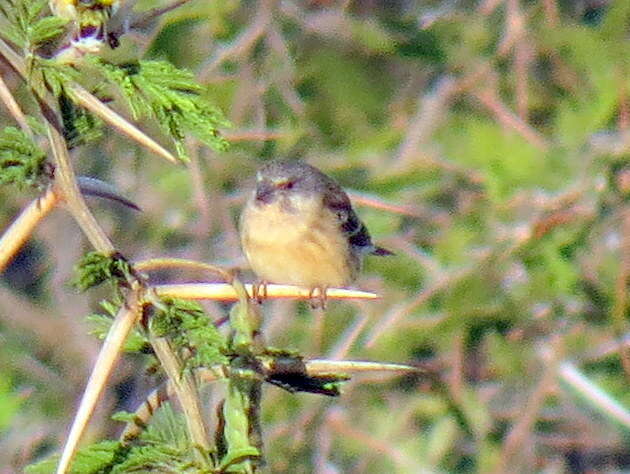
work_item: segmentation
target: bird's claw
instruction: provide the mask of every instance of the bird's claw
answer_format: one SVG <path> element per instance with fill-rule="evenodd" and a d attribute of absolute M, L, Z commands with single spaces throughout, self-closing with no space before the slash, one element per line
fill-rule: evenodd
<path fill-rule="evenodd" d="M 311 308 L 314 309 L 321 308 L 322 310 L 326 309 L 327 301 L 327 287 L 317 287 L 310 290 L 309 295 L 309 300 Z"/>
<path fill-rule="evenodd" d="M 266 300 L 268 296 L 267 285 L 267 281 L 264 280 L 257 282 L 252 285 L 252 299 L 256 301 L 260 305 L 265 298 Z"/>

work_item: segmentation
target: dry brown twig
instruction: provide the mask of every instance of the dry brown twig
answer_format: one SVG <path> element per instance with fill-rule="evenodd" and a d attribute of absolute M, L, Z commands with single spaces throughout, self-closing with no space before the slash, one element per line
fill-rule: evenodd
<path fill-rule="evenodd" d="M 229 45 L 217 48 L 214 54 L 201 68 L 198 77 L 201 81 L 207 81 L 217 68 L 226 60 L 233 60 L 241 57 L 248 53 L 255 44 L 265 33 L 271 21 L 271 16 L 276 0 L 264 0 L 257 3 L 258 7 L 252 21 L 245 31 L 239 35 L 239 37 Z"/>
<path fill-rule="evenodd" d="M 197 385 L 194 375 L 187 371 L 183 371 L 183 365 L 176 355 L 168 340 L 162 337 L 156 337 L 150 334 L 150 343 L 171 384 L 184 413 L 192 444 L 201 449 L 195 449 L 195 453 L 201 466 L 208 466 L 205 454 L 211 452 L 211 447 L 205 425 L 200 402 Z"/>
<path fill-rule="evenodd" d="M 404 139 L 398 150 L 395 160 L 395 166 L 397 170 L 406 169 L 418 160 L 422 155 L 420 151 L 421 147 L 440 125 L 448 110 L 447 106 L 453 98 L 459 91 L 459 82 L 449 76 L 445 76 L 440 79 L 435 87 L 427 93 L 422 93 L 418 99 L 416 113 L 409 123 Z"/>
<path fill-rule="evenodd" d="M 121 353 L 126 338 L 140 316 L 142 306 L 143 292 L 140 287 L 135 287 L 131 292 L 115 318 L 111 328 L 102 346 L 87 383 L 62 453 L 57 469 L 57 474 L 62 474 L 68 471 L 80 440 L 109 377 L 112 370 Z"/>
<path fill-rule="evenodd" d="M 411 472 L 410 470 L 414 464 L 410 457 L 395 445 L 386 439 L 378 438 L 374 435 L 359 429 L 347 419 L 343 410 L 338 407 L 333 407 L 328 410 L 326 421 L 326 426 L 333 432 L 335 432 L 345 439 L 351 439 L 357 441 L 360 445 L 369 447 L 375 453 L 383 454 L 393 461 L 396 467 L 398 472 Z"/>
<path fill-rule="evenodd" d="M 19 105 L 16 101 L 3 78 L 0 74 L 0 99 L 5 105 L 8 111 L 13 117 L 24 132 L 32 138 L 32 132 L 27 122 L 26 118 Z"/>
<path fill-rule="evenodd" d="M 43 195 L 37 198 L 29 204 L 11 224 L 8 229 L 4 232 L 0 238 L 0 272 L 4 271 L 17 253 L 30 238 L 35 228 L 55 207 L 59 201 L 58 195 L 52 188 L 48 188 Z"/>
<path fill-rule="evenodd" d="M 562 357 L 564 340 L 562 336 L 555 336 L 545 353 L 544 361 L 540 361 L 544 368 L 541 377 L 531 393 L 526 399 L 525 405 L 520 414 L 507 435 L 502 448 L 500 460 L 494 472 L 498 474 L 506 472 L 508 468 L 515 465 L 513 459 L 516 454 L 519 447 L 529 444 L 527 440 L 546 399 L 549 395 L 554 386 L 554 383 L 557 378 L 558 366 Z"/>
<path fill-rule="evenodd" d="M 549 150 L 549 145 L 546 139 L 537 131 L 525 122 L 507 107 L 500 98 L 495 88 L 491 89 L 486 87 L 485 89 L 473 91 L 473 96 L 494 115 L 498 122 L 502 124 L 505 128 L 510 129 L 522 136 L 525 140 L 538 149 L 543 152 Z"/>
<path fill-rule="evenodd" d="M 174 164 L 178 164 L 179 160 L 170 152 L 163 147 L 133 124 L 112 109 L 108 107 L 101 101 L 88 91 L 78 84 L 68 84 L 68 91 L 77 102 L 77 103 L 97 116 L 142 146 Z"/>
<path fill-rule="evenodd" d="M 65 85 L 66 89 L 75 99 L 81 105 L 92 112 L 117 129 L 143 146 L 157 154 L 174 163 L 178 163 L 178 160 L 169 152 L 130 122 L 125 119 L 119 114 L 104 104 L 88 91 L 78 84 L 73 82 Z M 27 76 L 27 69 L 22 58 L 5 42 L 0 38 L 0 55 L 5 58 L 14 70 L 25 80 Z M 35 95 L 40 101 L 40 107 L 48 107 L 46 114 L 48 119 L 52 119 L 50 112 L 54 109 L 51 98 L 41 97 L 34 91 Z"/>
<path fill-rule="evenodd" d="M 167 297 L 197 300 L 206 299 L 210 299 L 220 301 L 238 301 L 238 296 L 232 286 L 226 283 L 190 283 L 188 284 L 170 284 L 158 285 L 154 287 L 156 294 L 161 297 Z M 267 299 L 308 299 L 312 296 L 317 297 L 319 293 L 316 291 L 311 296 L 311 290 L 305 288 L 288 285 L 282 285 L 268 284 L 265 295 Z M 328 299 L 376 299 L 380 297 L 376 294 L 362 291 L 337 288 L 328 288 L 326 294 Z M 253 294 L 253 285 L 247 284 L 244 286 L 251 297 Z"/>

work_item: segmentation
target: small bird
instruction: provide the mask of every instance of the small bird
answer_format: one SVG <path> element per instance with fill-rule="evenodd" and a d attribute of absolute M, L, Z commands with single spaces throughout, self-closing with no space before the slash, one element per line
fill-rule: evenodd
<path fill-rule="evenodd" d="M 244 208 L 240 220 L 240 236 L 245 255 L 252 269 L 261 280 L 259 289 L 266 291 L 266 283 L 289 284 L 311 289 L 311 304 L 318 307 L 314 290 L 318 290 L 319 306 L 325 307 L 327 287 L 342 287 L 353 281 L 360 271 L 363 256 L 369 254 L 383 256 L 393 254 L 388 250 L 374 245 L 366 227 L 356 214 L 347 195 L 335 181 L 311 165 L 298 161 L 274 161 L 262 166 L 256 175 L 256 186 Z"/>

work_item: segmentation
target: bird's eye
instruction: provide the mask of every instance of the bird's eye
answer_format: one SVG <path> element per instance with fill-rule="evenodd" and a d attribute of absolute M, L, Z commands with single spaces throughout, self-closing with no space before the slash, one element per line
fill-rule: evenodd
<path fill-rule="evenodd" d="M 287 181 L 282 183 L 277 186 L 281 189 L 289 189 L 287 190 L 293 189 L 295 183 L 293 182 L 295 181 Z"/>

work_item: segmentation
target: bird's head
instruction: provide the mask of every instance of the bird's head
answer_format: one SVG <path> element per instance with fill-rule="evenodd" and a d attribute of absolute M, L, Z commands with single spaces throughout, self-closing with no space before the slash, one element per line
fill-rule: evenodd
<path fill-rule="evenodd" d="M 256 203 L 261 206 L 278 202 L 291 207 L 300 207 L 303 202 L 311 199 L 320 192 L 322 185 L 322 174 L 316 169 L 302 162 L 290 161 L 274 161 L 263 166 L 258 172 L 256 178 L 256 186 L 254 198 Z"/>

